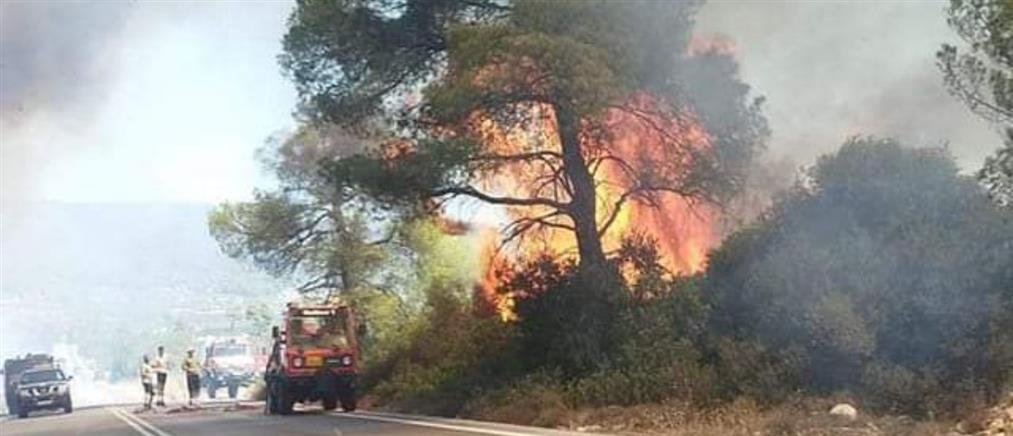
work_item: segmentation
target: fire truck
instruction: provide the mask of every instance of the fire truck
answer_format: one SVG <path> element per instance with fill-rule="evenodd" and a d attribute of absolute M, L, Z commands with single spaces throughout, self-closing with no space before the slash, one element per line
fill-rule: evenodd
<path fill-rule="evenodd" d="M 263 352 L 257 350 L 264 348 L 255 346 L 254 342 L 244 337 L 229 337 L 210 340 L 205 348 L 202 381 L 209 398 L 216 398 L 218 389 L 226 387 L 229 399 L 237 399 L 239 388 L 250 385 L 265 366 L 266 356 Z"/>
<path fill-rule="evenodd" d="M 266 413 L 271 414 L 291 415 L 295 403 L 306 403 L 321 401 L 325 410 L 335 410 L 339 404 L 346 413 L 356 409 L 355 387 L 359 358 L 356 323 L 353 311 L 350 307 L 339 302 L 330 302 L 322 304 L 309 304 L 289 303 L 286 308 L 282 327 L 274 326 L 272 330 L 273 344 L 265 372 L 266 392 Z"/>

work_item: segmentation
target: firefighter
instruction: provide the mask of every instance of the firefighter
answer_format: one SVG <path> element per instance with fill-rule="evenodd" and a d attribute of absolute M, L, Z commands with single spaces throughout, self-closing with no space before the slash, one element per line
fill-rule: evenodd
<path fill-rule="evenodd" d="M 346 348 L 348 344 L 343 325 L 336 321 L 331 321 L 326 325 L 321 342 L 326 346 L 340 348 Z"/>
<path fill-rule="evenodd" d="M 153 371 L 148 354 L 144 355 L 140 369 L 140 377 L 144 392 L 144 409 L 148 410 L 152 408 L 152 404 L 154 397 L 153 375 Z"/>
<path fill-rule="evenodd" d="M 165 407 L 164 395 L 167 378 L 168 368 L 167 357 L 164 351 L 164 347 L 160 345 L 157 348 L 157 354 L 153 360 L 151 365 L 156 377 L 157 384 L 156 388 L 157 400 L 156 405 L 158 406 Z"/>
<path fill-rule="evenodd" d="M 189 395 L 189 406 L 194 406 L 199 396 L 200 390 L 200 375 L 203 367 L 195 355 L 195 350 L 191 348 L 187 352 L 187 356 L 183 361 L 181 367 L 186 377 L 186 382 Z"/>

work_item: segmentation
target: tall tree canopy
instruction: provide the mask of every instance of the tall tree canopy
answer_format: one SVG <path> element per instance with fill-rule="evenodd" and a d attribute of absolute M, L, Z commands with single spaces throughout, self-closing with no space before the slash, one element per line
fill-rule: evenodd
<path fill-rule="evenodd" d="M 303 279 L 299 289 L 303 291 L 323 290 L 327 293 L 352 290 L 376 278 L 378 263 L 387 256 L 380 244 L 390 239 L 381 227 L 367 225 L 364 212 L 368 204 L 357 200 L 354 191 L 331 183 L 322 175 L 320 166 L 324 163 L 355 152 L 362 143 L 336 128 L 304 128 L 285 140 L 271 142 L 261 152 L 265 168 L 273 173 L 279 181 L 279 188 L 271 191 L 257 191 L 253 202 L 221 204 L 209 214 L 209 230 L 225 253 L 232 257 L 250 259 L 259 267 L 275 275 L 294 273 Z"/>
<path fill-rule="evenodd" d="M 1001 205 L 1013 205 L 1013 0 L 952 0 L 947 10 L 948 22 L 968 46 L 963 52 L 954 45 L 945 44 L 937 54 L 939 65 L 944 75 L 944 79 L 952 94 L 963 100 L 972 111 L 986 119 L 998 124 L 1003 131 L 1004 147 L 988 158 L 978 174 L 979 181 L 985 186 L 992 198 Z"/>
<path fill-rule="evenodd" d="M 953 94 L 961 99 L 976 113 L 987 119 L 1009 126 L 1013 126 L 1013 0 L 952 0 L 947 12 L 949 24 L 966 43 L 967 48 L 963 50 L 954 45 L 944 44 L 937 55 L 939 65 L 943 72 L 945 82 Z"/>
<path fill-rule="evenodd" d="M 331 122 L 350 129 L 385 132 L 391 136 L 385 147 L 335 162 L 329 172 L 334 185 L 355 185 L 393 204 L 433 207 L 458 196 L 526 210 L 510 225 L 512 236 L 539 229 L 560 229 L 574 234 L 582 270 L 607 269 L 601 236 L 628 201 L 656 204 L 661 195 L 674 195 L 692 201 L 721 201 L 740 186 L 741 175 L 768 133 L 757 100 L 750 100 L 748 87 L 738 79 L 736 62 L 719 47 L 691 43 L 691 29 L 698 2 L 593 2 L 457 0 L 431 1 L 301 0 L 291 16 L 281 61 L 301 91 L 303 112 L 310 120 Z M 602 177 L 607 170 L 618 176 Z"/>

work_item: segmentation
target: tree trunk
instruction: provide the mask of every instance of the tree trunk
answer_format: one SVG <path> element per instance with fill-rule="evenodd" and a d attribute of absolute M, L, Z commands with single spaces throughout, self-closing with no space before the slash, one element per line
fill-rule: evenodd
<path fill-rule="evenodd" d="M 579 256 L 579 268 L 582 273 L 596 274 L 604 272 L 608 266 L 597 228 L 596 217 L 596 202 L 595 183 L 582 153 L 582 147 L 579 136 L 579 118 L 575 116 L 571 110 L 560 105 L 555 106 L 557 129 L 562 149 L 564 170 L 573 191 L 568 213 L 574 224 Z"/>

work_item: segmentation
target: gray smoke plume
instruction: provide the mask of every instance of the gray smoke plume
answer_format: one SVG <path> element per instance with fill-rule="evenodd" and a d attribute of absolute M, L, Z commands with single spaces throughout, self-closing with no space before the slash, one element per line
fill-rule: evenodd
<path fill-rule="evenodd" d="M 38 111 L 73 111 L 96 103 L 94 99 L 99 98 L 113 71 L 109 66 L 110 53 L 105 50 L 111 41 L 117 36 L 131 7 L 130 3 L 109 2 L 93 3 L 69 2 L 15 2 L 0 2 L 0 40 L 2 44 L 2 75 L 0 79 L 0 105 L 6 122 L 15 122 Z"/>
<path fill-rule="evenodd" d="M 121 30 L 133 6 L 125 2 L 99 2 L 5 1 L 0 3 L 0 139 L 0 193 L 5 220 L 11 220 L 15 209 L 28 199 L 36 188 L 34 181 L 43 166 L 61 154 L 74 151 L 63 149 L 58 142 L 47 140 L 54 129 L 69 132 L 84 130 L 96 109 L 101 103 L 108 85 L 114 78 L 116 52 L 110 49 Z"/>
<path fill-rule="evenodd" d="M 914 145 L 936 145 L 947 143 L 964 170 L 971 171 L 980 166 L 984 156 L 1001 145 L 1000 138 L 988 124 L 973 115 L 957 100 L 947 93 L 935 61 L 935 53 L 943 42 L 956 43 L 959 39 L 946 24 L 943 1 L 894 1 L 872 2 L 835 1 L 712 1 L 701 9 L 697 30 L 701 35 L 716 34 L 727 35 L 735 42 L 744 80 L 758 93 L 767 97 L 765 109 L 773 133 L 769 147 L 773 155 L 787 155 L 800 164 L 811 164 L 816 156 L 837 149 L 847 136 L 867 134 L 897 138 L 903 143 Z"/>

